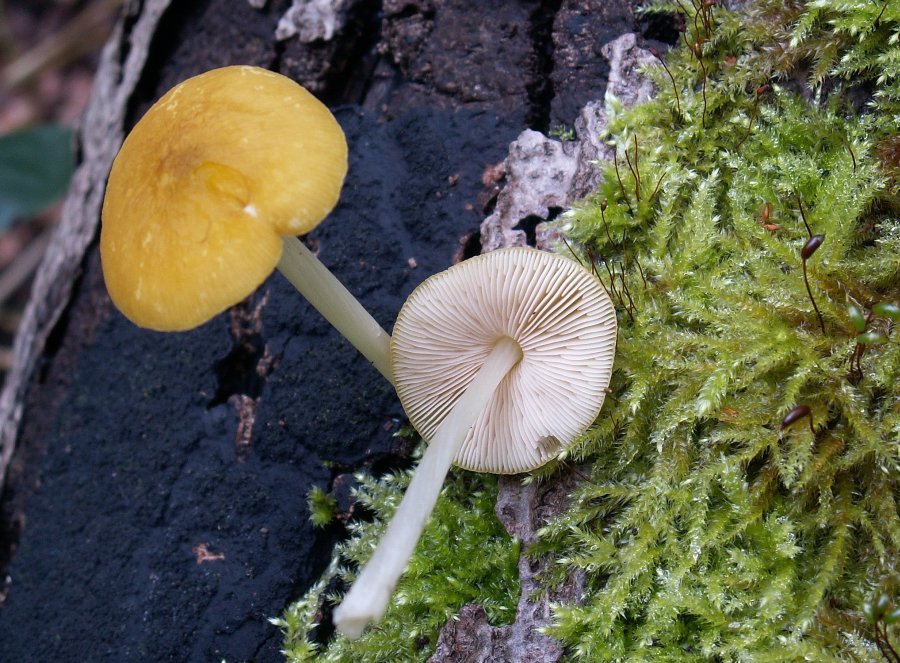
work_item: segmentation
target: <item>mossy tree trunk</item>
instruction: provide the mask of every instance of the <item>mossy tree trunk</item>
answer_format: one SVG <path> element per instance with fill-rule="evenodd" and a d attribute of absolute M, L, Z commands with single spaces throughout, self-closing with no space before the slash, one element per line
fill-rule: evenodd
<path fill-rule="evenodd" d="M 276 70 L 307 86 L 334 109 L 349 138 L 351 174 L 335 215 L 308 242 L 388 330 L 408 292 L 429 275 L 481 250 L 479 227 L 495 206 L 504 178 L 495 168 L 521 131 L 572 127 L 585 103 L 602 97 L 609 68 L 600 48 L 625 32 L 659 30 L 637 22 L 631 0 L 503 0 L 487 3 L 459 0 L 335 0 L 324 13 L 298 1 L 207 0 L 176 3 L 149 0 L 131 3 L 104 55 L 95 94 L 79 135 L 80 168 L 65 209 L 63 224 L 43 266 L 17 347 L 17 363 L 0 401 L 0 577 L 9 574 L 0 605 L 0 660 L 88 660 L 99 650 L 115 652 L 115 660 L 279 660 L 280 633 L 265 621 L 315 581 L 342 530 L 315 530 L 307 521 L 305 494 L 315 485 L 346 497 L 353 472 L 364 467 L 377 472 L 409 463 L 408 450 L 393 437 L 404 417 L 391 388 L 275 276 L 246 302 L 192 333 L 167 336 L 137 330 L 114 311 L 104 290 L 96 242 L 105 176 L 123 136 L 148 107 L 174 84 L 214 67 L 242 63 Z M 528 233 L 541 218 L 528 217 L 517 225 Z"/>

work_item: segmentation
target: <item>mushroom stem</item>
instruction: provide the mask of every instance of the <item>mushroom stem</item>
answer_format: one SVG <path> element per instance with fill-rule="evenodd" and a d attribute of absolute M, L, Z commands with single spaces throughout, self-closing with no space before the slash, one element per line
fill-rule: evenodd
<path fill-rule="evenodd" d="M 393 384 L 390 354 L 390 336 L 354 297 L 299 239 L 290 236 L 283 238 L 284 247 L 277 268 L 322 315 L 329 322 L 377 368 L 387 380 Z"/>
<path fill-rule="evenodd" d="M 430 516 L 442 488 L 444 479 L 458 451 L 470 430 L 506 375 L 522 359 L 523 353 L 518 343 L 508 336 L 498 340 L 482 366 L 446 417 L 437 428 L 406 492 L 386 531 L 372 556 L 334 613 L 334 621 L 338 630 L 349 638 L 357 639 L 369 621 L 380 619 L 385 612 L 398 580 L 412 554 Z"/>

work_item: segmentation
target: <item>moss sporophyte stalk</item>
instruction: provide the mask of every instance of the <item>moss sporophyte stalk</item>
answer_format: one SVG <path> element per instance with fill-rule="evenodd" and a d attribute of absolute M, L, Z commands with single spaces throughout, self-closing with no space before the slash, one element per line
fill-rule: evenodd
<path fill-rule="evenodd" d="M 561 217 L 560 228 L 577 257 L 596 266 L 618 310 L 619 340 L 610 393 L 594 426 L 569 450 L 566 460 L 591 467 L 564 514 L 547 525 L 528 555 L 548 555 L 554 564 L 544 580 L 549 587 L 576 571 L 586 576 L 580 601 L 555 605 L 551 634 L 565 643 L 567 661 L 888 661 L 898 649 L 900 519 L 898 501 L 900 426 L 900 227 L 897 177 L 900 121 L 900 3 L 864 0 L 760 1 L 733 12 L 714 2 L 654 2 L 642 10 L 670 17 L 679 32 L 678 44 L 645 70 L 659 90 L 652 101 L 624 112 L 610 99 L 608 140 L 617 153 L 597 191 Z M 474 492 L 446 490 L 383 622 L 356 641 L 311 639 L 318 587 L 285 615 L 288 658 L 293 661 L 424 661 L 433 653 L 439 630 L 466 602 L 483 602 L 494 624 L 509 623 L 515 603 L 514 542 L 495 524 L 490 476 L 451 473 L 451 487 L 463 482 Z M 359 499 L 374 506 L 376 520 L 352 525 L 351 538 L 339 547 L 330 573 L 349 581 L 369 555 L 408 478 L 404 475 L 364 478 Z M 532 481 L 566 469 L 553 463 L 532 473 Z M 467 554 L 481 540 L 495 557 Z"/>

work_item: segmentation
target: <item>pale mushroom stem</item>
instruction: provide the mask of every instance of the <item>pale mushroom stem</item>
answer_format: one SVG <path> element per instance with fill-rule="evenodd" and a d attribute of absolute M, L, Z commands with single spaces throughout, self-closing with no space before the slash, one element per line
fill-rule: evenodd
<path fill-rule="evenodd" d="M 355 298 L 297 237 L 284 237 L 282 256 L 277 266 L 279 270 L 316 309 L 353 345 L 366 357 L 387 380 L 393 384 L 390 354 L 390 336 Z"/>
<path fill-rule="evenodd" d="M 444 479 L 463 441 L 505 376 L 522 359 L 523 353 L 518 343 L 509 337 L 502 337 L 497 342 L 482 366 L 446 417 L 437 428 L 408 488 L 386 531 L 372 556 L 334 614 L 334 621 L 338 630 L 349 638 L 356 639 L 370 621 L 380 619 L 386 610 L 399 578 L 412 554 L 430 516 L 442 488 Z"/>

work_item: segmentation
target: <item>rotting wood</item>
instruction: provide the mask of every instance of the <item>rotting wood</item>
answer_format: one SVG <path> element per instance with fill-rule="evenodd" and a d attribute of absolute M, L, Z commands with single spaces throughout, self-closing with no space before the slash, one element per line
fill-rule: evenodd
<path fill-rule="evenodd" d="M 74 175 L 62 212 L 62 218 L 37 271 L 31 295 L 15 340 L 13 364 L 0 395 L 0 491 L 6 478 L 6 471 L 13 453 L 22 417 L 24 394 L 37 367 L 48 337 L 68 304 L 87 248 L 96 234 L 109 169 L 124 139 L 124 125 L 129 101 L 143 71 L 156 26 L 172 0 L 146 0 L 143 4 L 130 3 L 103 50 L 91 98 L 75 138 L 83 158 Z"/>
<path fill-rule="evenodd" d="M 5 472 L 22 416 L 22 398 L 41 359 L 45 341 L 70 300 L 72 285 L 78 278 L 86 248 L 95 236 L 107 173 L 123 137 L 126 108 L 146 60 L 148 47 L 157 25 L 170 0 L 145 0 L 142 9 L 138 3 L 129 4 L 132 23 L 121 23 L 106 49 L 89 110 L 79 134 L 84 156 L 64 211 L 64 222 L 41 269 L 23 329 L 28 331 L 17 340 L 17 355 L 22 354 L 0 399 L 0 478 Z M 396 69 L 387 66 L 392 82 L 384 94 L 372 89 L 366 97 L 366 107 L 377 108 L 391 104 L 394 111 L 416 105 L 413 101 L 426 98 L 431 104 L 449 108 L 521 106 L 523 92 L 517 87 L 502 86 L 505 81 L 485 78 L 491 84 L 486 90 L 479 82 L 484 78 L 446 66 L 435 74 L 434 62 L 446 61 L 433 45 L 423 53 L 418 52 L 435 28 L 441 45 L 457 32 L 476 34 L 456 27 L 467 27 L 472 19 L 460 2 L 452 3 L 452 13 L 444 5 L 432 12 L 429 2 L 421 2 L 423 11 L 411 18 L 419 21 L 408 32 L 384 30 L 386 37 L 396 33 L 395 43 L 386 39 L 379 48 L 389 51 L 388 44 L 394 44 L 391 60 L 401 72 L 408 66 L 410 83 L 398 86 Z M 605 119 L 602 102 L 597 102 L 588 114 L 579 119 L 579 136 L 585 136 L 584 155 L 604 147 L 597 137 Z M 586 192 L 596 181 L 596 167 L 583 157 L 567 191 L 570 202 L 575 191 Z M 524 502 L 514 518 L 523 522 L 534 521 L 541 500 Z M 526 640 L 533 641 L 535 623 L 531 617 L 517 620 L 515 631 Z M 286 57 L 299 40 L 289 41 L 278 66 L 299 79 Z M 519 492 L 521 487 L 515 479 L 504 483 L 500 503 Z M 475 635 L 478 607 L 464 608 L 461 617 L 473 612 L 471 637 Z M 452 18 L 434 28 L 434 13 L 442 10 Z M 564 506 L 570 484 L 563 490 L 554 493 L 554 502 Z M 482 71 L 493 72 L 498 65 L 492 57 L 484 59 Z M 393 18 L 396 26 L 409 28 L 406 13 Z M 546 651 L 558 651 L 558 646 L 542 635 Z M 523 591 L 525 612 L 535 612 Z M 541 496 L 553 488 L 547 483 L 539 488 Z M 389 53 L 381 53 L 379 62 L 385 63 Z M 531 562 L 522 556 L 519 569 Z M 457 48 L 464 51 L 470 47 L 465 41 Z M 537 611 L 547 617 L 546 604 Z M 266 4 L 248 0 L 252 6 Z M 527 60 L 528 49 L 520 49 Z M 398 37 L 416 36 L 412 41 Z M 123 55 L 130 40 L 127 58 Z"/>

